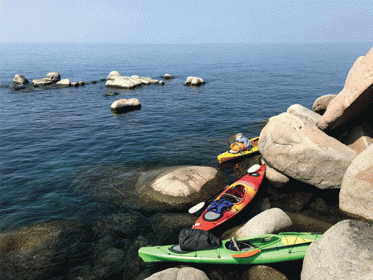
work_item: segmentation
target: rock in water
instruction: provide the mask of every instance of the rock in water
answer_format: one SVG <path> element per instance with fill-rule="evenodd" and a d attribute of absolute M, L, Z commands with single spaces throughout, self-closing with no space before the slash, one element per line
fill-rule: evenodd
<path fill-rule="evenodd" d="M 52 81 L 52 83 L 56 83 L 61 80 L 61 77 L 59 73 L 57 72 L 51 72 L 47 74 L 46 79 L 48 79 Z"/>
<path fill-rule="evenodd" d="M 226 184 L 227 180 L 225 175 L 216 169 L 211 167 L 195 166 L 184 166 L 180 167 L 175 167 L 163 168 L 143 173 L 139 178 L 136 185 L 136 191 L 138 195 L 143 201 L 148 203 L 144 207 L 150 208 L 154 207 L 155 208 L 161 206 L 166 209 L 184 209 L 209 197 L 218 190 L 222 190 Z"/>
<path fill-rule="evenodd" d="M 136 87 L 136 85 L 132 79 L 128 77 L 120 77 L 115 79 L 109 80 L 107 80 L 106 85 L 108 87 L 115 87 L 120 88 L 131 89 Z"/>
<path fill-rule="evenodd" d="M 107 80 L 114 80 L 120 77 L 122 77 L 121 73 L 120 73 L 117 71 L 114 71 L 110 72 L 107 78 Z"/>
<path fill-rule="evenodd" d="M 77 267 L 87 260 L 92 249 L 95 239 L 95 235 L 91 227 L 74 220 L 56 220 L 54 221 L 42 222 L 29 226 L 11 229 L 0 232 L 0 279 L 54 279 L 55 276 L 59 276 L 64 274 L 71 269 Z"/>
<path fill-rule="evenodd" d="M 188 77 L 186 81 L 184 83 L 185 86 L 190 86 L 188 85 L 197 86 L 202 85 L 206 82 L 201 78 L 197 77 Z"/>
<path fill-rule="evenodd" d="M 172 79 L 173 77 L 169 74 L 168 73 L 164 75 L 163 78 L 163 79 L 167 80 L 168 79 Z"/>
<path fill-rule="evenodd" d="M 138 99 L 134 98 L 130 98 L 132 99 L 120 99 L 113 102 L 111 106 L 111 110 L 116 113 L 121 113 L 130 111 L 134 110 L 138 110 L 141 109 L 141 105 Z"/>
<path fill-rule="evenodd" d="M 29 83 L 29 81 L 22 75 L 18 74 L 17 73 L 13 79 L 13 83 L 19 85 L 24 85 Z"/>
<path fill-rule="evenodd" d="M 71 84 L 69 79 L 64 79 L 62 80 L 57 82 L 56 84 L 62 87 L 69 87 Z"/>

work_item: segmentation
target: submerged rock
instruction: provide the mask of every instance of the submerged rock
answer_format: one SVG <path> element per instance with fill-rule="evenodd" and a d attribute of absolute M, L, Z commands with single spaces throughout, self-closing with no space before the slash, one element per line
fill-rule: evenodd
<path fill-rule="evenodd" d="M 123 213 L 113 214 L 99 219 L 94 227 L 95 232 L 99 235 L 108 235 L 116 239 L 128 239 L 133 240 L 137 238 L 141 233 L 145 233 L 150 230 L 149 222 L 147 218 L 141 214 L 136 212 L 129 212 Z"/>
<path fill-rule="evenodd" d="M 90 226 L 74 220 L 59 220 L 55 221 L 42 222 L 29 226 L 11 229 L 0 232 L 0 279 L 51 279 L 55 276 L 60 276 L 66 274 L 70 269 L 78 266 L 90 258 L 91 251 L 93 247 L 95 236 Z"/>
<path fill-rule="evenodd" d="M 178 239 L 180 231 L 185 228 L 191 228 L 197 218 L 193 215 L 181 213 L 160 213 L 150 218 L 150 222 L 152 226 L 155 235 L 157 239 L 157 244 L 167 244 L 178 243 Z"/>
<path fill-rule="evenodd" d="M 141 105 L 138 99 L 134 98 L 130 98 L 132 99 L 120 99 L 113 102 L 111 106 L 111 110 L 116 113 L 121 113 L 130 111 L 134 110 L 138 110 L 141 109 Z"/>
<path fill-rule="evenodd" d="M 373 279 L 373 269 L 372 265 L 373 259 L 373 244 L 370 239 L 373 235 L 373 225 L 366 222 L 355 220 L 345 220 L 338 223 L 325 232 L 319 240 L 312 242 L 308 250 L 304 259 L 301 275 L 301 280 L 312 280 L 335 279 L 345 280 L 356 279 Z"/>
<path fill-rule="evenodd" d="M 196 166 L 183 166 L 179 167 L 175 167 L 163 168 L 147 172 L 140 175 L 135 188 L 137 193 L 142 200 L 147 202 L 146 208 L 163 206 L 161 207 L 167 209 L 180 210 L 199 202 L 215 193 L 217 190 L 221 190 L 225 186 L 227 181 L 226 177 L 223 173 L 212 167 Z"/>

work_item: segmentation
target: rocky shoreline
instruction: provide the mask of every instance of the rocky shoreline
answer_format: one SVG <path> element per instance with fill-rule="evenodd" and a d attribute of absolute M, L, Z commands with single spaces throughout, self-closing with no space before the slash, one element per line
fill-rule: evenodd
<path fill-rule="evenodd" d="M 349 72 L 341 93 L 324 95 L 316 99 L 311 110 L 295 103 L 287 111 L 269 119 L 259 135 L 259 151 L 260 155 L 230 164 L 222 164 L 217 168 L 202 166 L 180 166 L 140 172 L 125 176 L 123 170 L 113 168 L 109 170 L 91 171 L 97 178 L 85 173 L 76 179 L 84 185 L 77 190 L 130 210 L 110 214 L 90 223 L 66 220 L 44 222 L 29 226 L 0 232 L 0 247 L 3 253 L 0 258 L 1 279 L 41 279 L 113 279 L 273 279 L 373 279 L 373 269 L 371 265 L 373 258 L 371 239 L 373 235 L 373 122 L 369 115 L 373 105 L 373 47 L 366 55 L 358 58 Z M 179 230 L 192 227 L 197 217 L 186 213 L 188 209 L 198 202 L 210 200 L 212 195 L 229 183 L 225 169 L 232 168 L 236 177 L 242 176 L 250 166 L 257 163 L 266 163 L 266 179 L 254 201 L 232 223 L 222 226 L 213 233 L 223 239 L 234 237 L 248 237 L 264 233 L 277 233 L 283 231 L 315 231 L 325 233 L 321 239 L 312 243 L 303 262 L 289 264 L 250 266 L 225 266 L 158 264 L 144 264 L 138 256 L 137 251 L 141 246 L 177 243 Z M 143 77 L 124 77 L 119 73 L 110 72 L 106 85 L 127 85 L 149 82 Z M 195 77 L 190 77 L 189 83 L 204 84 Z M 56 75 L 46 76 L 48 80 L 57 80 Z"/>

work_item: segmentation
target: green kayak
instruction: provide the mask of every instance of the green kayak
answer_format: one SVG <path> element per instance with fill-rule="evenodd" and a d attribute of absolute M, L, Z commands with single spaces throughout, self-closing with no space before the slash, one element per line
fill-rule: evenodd
<path fill-rule="evenodd" d="M 221 246 L 215 249 L 196 251 L 182 251 L 179 245 L 153 246 L 141 247 L 138 252 L 139 256 L 146 262 L 159 262 L 163 261 L 174 262 L 202 263 L 219 264 L 259 264 L 283 262 L 303 259 L 311 243 L 317 239 L 321 238 L 322 234 L 310 233 L 284 232 L 286 233 L 260 235 L 252 238 L 231 239 L 223 240 Z"/>

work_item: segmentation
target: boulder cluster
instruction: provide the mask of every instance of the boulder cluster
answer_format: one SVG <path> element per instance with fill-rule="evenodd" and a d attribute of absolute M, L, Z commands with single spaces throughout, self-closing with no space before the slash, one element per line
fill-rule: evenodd
<path fill-rule="evenodd" d="M 301 279 L 373 279 L 373 270 L 371 266 L 373 255 L 371 246 L 366 243 L 373 237 L 372 224 L 364 221 L 373 221 L 373 119 L 369 116 L 373 106 L 373 47 L 366 55 L 358 58 L 350 70 L 347 77 L 342 91 L 337 94 L 330 94 L 322 96 L 315 101 L 311 110 L 299 105 L 291 105 L 287 111 L 271 118 L 260 133 L 259 150 L 267 167 L 266 177 L 274 186 L 282 187 L 292 180 L 302 182 L 323 190 L 328 189 L 339 189 L 339 208 L 342 213 L 357 220 L 347 220 L 339 222 L 329 229 L 322 238 L 311 246 L 304 261 Z"/>
<path fill-rule="evenodd" d="M 85 82 L 81 81 L 77 82 L 70 82 L 70 80 L 69 79 L 65 79 L 61 80 L 61 75 L 57 72 L 51 72 L 47 74 L 45 78 L 34 79 L 31 84 L 31 86 L 36 87 L 44 87 L 48 86 L 55 85 L 59 87 L 76 87 L 85 85 Z M 25 85 L 30 84 L 28 80 L 22 75 L 17 73 L 13 79 L 14 86 L 17 87 L 22 87 Z"/>

